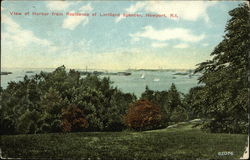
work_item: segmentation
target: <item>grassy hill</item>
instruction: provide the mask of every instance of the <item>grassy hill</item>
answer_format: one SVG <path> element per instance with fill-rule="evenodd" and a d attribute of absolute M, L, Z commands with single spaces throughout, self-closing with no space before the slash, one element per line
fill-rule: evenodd
<path fill-rule="evenodd" d="M 161 159 L 165 158 L 170 159 L 194 159 L 198 158 L 221 159 L 229 159 L 238 158 L 242 156 L 245 149 L 247 139 L 247 135 L 239 134 L 214 134 L 202 132 L 198 127 L 194 127 L 194 123 L 183 123 L 171 128 L 148 131 L 140 132 L 93 132 L 71 133 L 58 133 L 44 134 L 22 135 L 5 135 L 1 136 L 1 141 L 2 157 L 39 158 L 100 158 L 104 159 L 111 158 L 119 158 L 130 159 L 134 158 L 143 159 Z M 232 152 L 234 155 L 219 156 L 217 152 Z"/>

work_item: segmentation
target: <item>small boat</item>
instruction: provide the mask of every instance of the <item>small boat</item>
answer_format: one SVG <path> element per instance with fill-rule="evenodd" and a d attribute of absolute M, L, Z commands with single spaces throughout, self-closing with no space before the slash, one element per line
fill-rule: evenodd
<path fill-rule="evenodd" d="M 118 75 L 128 76 L 132 74 L 129 72 L 117 72 Z"/>
<path fill-rule="evenodd" d="M 143 73 L 141 76 L 141 79 L 144 79 L 145 77 L 145 75 Z"/>
<path fill-rule="evenodd" d="M 156 78 L 152 81 L 157 82 L 161 80 L 158 78 Z"/>
<path fill-rule="evenodd" d="M 26 71 L 26 73 L 34 73 L 34 71 Z"/>

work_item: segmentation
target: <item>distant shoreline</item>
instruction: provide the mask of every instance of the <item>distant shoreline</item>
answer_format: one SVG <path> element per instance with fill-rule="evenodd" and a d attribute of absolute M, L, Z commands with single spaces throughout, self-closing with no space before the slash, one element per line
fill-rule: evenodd
<path fill-rule="evenodd" d="M 196 69 L 190 68 L 181 68 L 179 69 L 175 68 L 159 69 L 144 69 L 146 68 L 134 69 L 108 69 L 92 68 L 70 68 L 70 66 L 67 70 L 71 69 L 78 70 L 89 70 L 106 71 L 114 71 L 112 70 L 121 71 L 192 71 Z M 42 68 L 38 68 L 26 67 L 28 68 L 22 67 L 1 67 L 1 70 L 15 69 L 32 70 L 38 70 L 47 69 L 45 70 L 49 69 L 53 70 L 57 68 L 58 67 L 53 68 L 49 67 Z"/>

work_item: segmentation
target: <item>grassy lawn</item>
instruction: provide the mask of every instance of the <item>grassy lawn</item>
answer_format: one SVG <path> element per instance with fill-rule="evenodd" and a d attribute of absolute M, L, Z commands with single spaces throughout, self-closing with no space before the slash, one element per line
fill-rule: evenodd
<path fill-rule="evenodd" d="M 193 124 L 189 123 L 181 124 L 174 128 L 140 132 L 93 132 L 71 133 L 56 133 L 46 134 L 24 135 L 7 135 L 1 136 L 1 141 L 2 157 L 39 158 L 99 158 L 106 159 L 110 158 L 125 159 L 130 159 L 134 158 L 141 159 L 194 159 L 198 158 L 221 159 L 229 159 L 238 158 L 242 156 L 245 149 L 247 139 L 247 135 L 235 134 L 218 134 L 204 133 L 198 128 L 192 128 Z M 227 156 L 218 156 L 218 152 L 228 152 L 226 151 L 233 152 L 233 155 Z"/>

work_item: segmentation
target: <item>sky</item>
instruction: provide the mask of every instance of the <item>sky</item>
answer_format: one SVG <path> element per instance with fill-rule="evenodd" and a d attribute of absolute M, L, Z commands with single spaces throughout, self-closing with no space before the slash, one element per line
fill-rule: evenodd
<path fill-rule="evenodd" d="M 1 9 L 1 68 L 55 68 L 64 64 L 67 68 L 83 69 L 87 67 L 93 69 L 121 70 L 130 69 L 192 69 L 197 66 L 195 65 L 211 58 L 210 55 L 214 48 L 223 38 L 225 26 L 230 17 L 227 12 L 238 6 L 243 1 L 151 1 L 72 1 L 3 1 Z M 87 13 L 91 16 L 66 16 L 67 11 L 69 13 Z M 155 18 L 149 17 L 145 17 L 146 14 L 163 15 L 164 13 L 167 17 L 161 17 Z M 144 17 L 124 17 L 123 14 L 139 14 Z M 108 13 L 119 14 L 121 16 L 100 16 Z M 32 15 L 32 12 L 48 14 L 49 15 Z M 56 16 L 51 14 L 54 13 L 62 13 L 62 16 Z M 21 15 L 14 15 L 13 12 L 21 13 Z M 171 14 L 177 17 L 169 17 Z"/>

